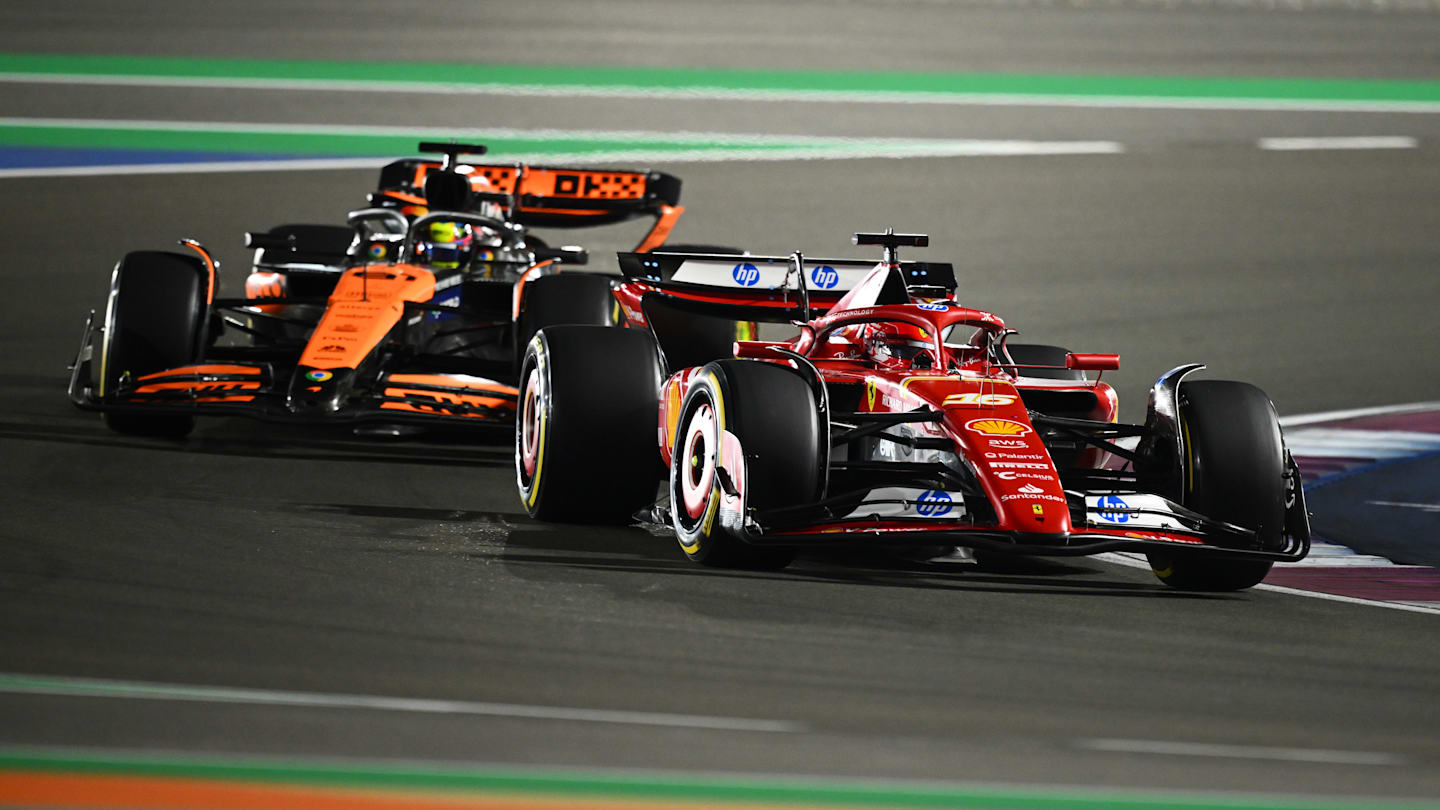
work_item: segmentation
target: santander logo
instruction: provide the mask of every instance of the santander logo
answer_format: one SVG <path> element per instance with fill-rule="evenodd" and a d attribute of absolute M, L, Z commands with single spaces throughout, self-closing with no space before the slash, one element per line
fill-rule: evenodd
<path fill-rule="evenodd" d="M 1018 489 L 1019 492 L 1030 494 L 1043 494 L 1044 490 L 1032 484 L 1026 484 Z"/>

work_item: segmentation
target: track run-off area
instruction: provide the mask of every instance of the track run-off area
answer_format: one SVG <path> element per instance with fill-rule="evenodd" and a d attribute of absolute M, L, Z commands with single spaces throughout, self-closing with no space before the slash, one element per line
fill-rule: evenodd
<path fill-rule="evenodd" d="M 1440 16 L 1426 4 L 1062 2 L 690 3 L 438 3 L 406 20 L 382 2 L 119 7 L 87 0 L 62 8 L 21 0 L 0 12 L 0 176 L 10 231 L 0 353 L 0 483 L 0 807 L 605 807 L 1414 808 L 1440 805 L 1440 503 L 1437 331 L 1440 199 Z M 508 441 L 435 436 L 397 442 L 235 420 L 206 421 L 183 443 L 122 438 L 65 402 L 64 386 L 86 312 L 103 306 L 110 268 L 123 253 L 197 237 L 222 259 L 222 289 L 238 290 L 250 261 L 239 235 L 284 222 L 338 222 L 373 189 L 377 167 L 429 138 L 487 142 L 495 159 L 666 169 L 685 180 L 676 241 L 733 244 L 758 252 L 858 256 L 849 233 L 887 227 L 931 234 L 929 257 L 956 263 L 961 302 L 997 312 L 1031 341 L 1120 354 L 1122 419 L 1139 421 L 1154 377 L 1181 362 L 1206 362 L 1208 377 L 1250 380 L 1270 393 L 1301 465 L 1319 539 L 1312 557 L 1242 594 L 1179 594 L 1121 555 L 980 569 L 861 554 L 804 556 L 783 573 L 709 571 L 686 562 L 664 531 L 535 524 L 516 501 Z M 644 229 L 637 224 L 543 235 L 586 245 L 599 272 Z"/>

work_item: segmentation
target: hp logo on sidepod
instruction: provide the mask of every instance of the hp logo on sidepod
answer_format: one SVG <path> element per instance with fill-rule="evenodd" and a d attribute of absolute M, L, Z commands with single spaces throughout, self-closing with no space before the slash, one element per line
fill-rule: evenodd
<path fill-rule="evenodd" d="M 736 264 L 732 271 L 732 276 L 736 282 L 742 286 L 752 286 L 756 284 L 759 278 L 759 272 L 755 265 L 748 263 Z"/>
<path fill-rule="evenodd" d="M 812 282 L 818 287 L 822 289 L 830 289 L 836 286 L 839 280 L 838 272 L 834 268 L 827 265 L 823 265 L 815 268 L 812 272 Z"/>

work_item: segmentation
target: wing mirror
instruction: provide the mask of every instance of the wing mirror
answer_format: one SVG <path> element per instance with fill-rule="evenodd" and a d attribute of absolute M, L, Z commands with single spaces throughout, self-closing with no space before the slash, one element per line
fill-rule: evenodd
<path fill-rule="evenodd" d="M 1119 370 L 1120 365 L 1120 359 L 1118 354 L 1079 353 L 1067 353 L 1065 367 L 1071 370 L 1094 371 Z"/>

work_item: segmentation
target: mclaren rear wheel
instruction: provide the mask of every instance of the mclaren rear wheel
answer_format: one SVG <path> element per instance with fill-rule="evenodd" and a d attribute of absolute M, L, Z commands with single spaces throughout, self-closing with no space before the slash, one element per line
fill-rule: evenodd
<path fill-rule="evenodd" d="M 521 360 L 532 337 L 541 330 L 551 326 L 570 325 L 614 326 L 619 321 L 616 317 L 617 302 L 611 291 L 610 277 L 592 273 L 561 273 L 537 278 L 524 285 L 520 314 L 515 327 L 517 361 Z"/>
<path fill-rule="evenodd" d="M 1279 423 L 1272 403 L 1260 388 L 1243 382 L 1203 380 L 1183 383 L 1180 390 L 1180 419 L 1186 450 L 1182 504 L 1206 516 L 1256 531 L 1263 551 L 1282 548 L 1286 505 L 1285 453 Z M 1165 584 L 1185 590 L 1232 591 L 1249 588 L 1261 582 L 1271 569 L 1271 561 L 1243 559 L 1220 554 L 1174 552 L 1152 552 L 1147 555 L 1153 572 Z"/>
<path fill-rule="evenodd" d="M 793 560 L 793 550 L 756 546 L 743 540 L 742 516 L 725 507 L 727 493 L 743 488 L 747 508 L 763 509 L 802 504 L 818 499 L 823 482 L 824 445 L 829 435 L 809 384 L 795 372 L 777 364 L 731 359 L 708 363 L 697 373 L 682 403 L 675 433 L 669 485 L 672 521 L 682 551 L 693 561 L 710 566 L 768 569 L 782 568 Z M 729 437 L 739 441 L 739 453 L 727 457 Z"/>
<path fill-rule="evenodd" d="M 126 254 L 114 271 L 101 348 L 100 395 L 103 400 L 147 374 L 191 364 L 198 360 L 205 347 L 208 311 L 209 275 L 202 263 L 193 257 L 167 252 L 143 251 Z M 188 415 L 125 413 L 113 411 L 103 414 L 109 428 L 124 434 L 179 438 L 193 430 L 194 418 Z"/>
<path fill-rule="evenodd" d="M 538 332 L 525 347 L 519 380 L 520 400 L 515 437 L 515 460 L 518 493 L 528 513 L 535 519 L 554 522 L 608 524 L 628 524 L 636 512 L 654 503 L 662 469 L 655 439 L 660 375 L 657 347 L 648 331 L 571 325 L 549 327 Z"/>

